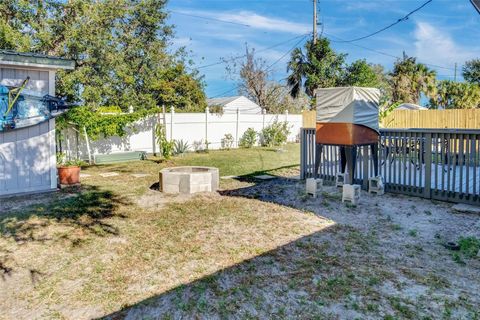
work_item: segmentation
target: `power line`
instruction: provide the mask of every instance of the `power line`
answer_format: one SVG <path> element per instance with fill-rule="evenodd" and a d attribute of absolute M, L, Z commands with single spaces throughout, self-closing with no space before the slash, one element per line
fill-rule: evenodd
<path fill-rule="evenodd" d="M 267 67 L 266 72 L 270 71 L 273 66 L 274 66 L 283 59 L 292 51 L 302 42 L 306 39 L 305 38 L 310 34 L 306 34 L 302 36 L 302 38 L 297 43 L 278 59 L 272 63 L 272 64 Z M 230 89 L 217 95 L 212 97 L 213 98 L 217 98 L 234 91 L 238 89 L 240 86 L 241 85 L 237 85 L 232 89 Z M 279 80 L 279 81 L 283 81 L 287 79 L 285 77 L 284 79 Z M 245 55 L 241 57 L 245 57 L 247 55 Z"/>
<path fill-rule="evenodd" d="M 256 51 L 258 53 L 264 52 L 272 49 L 290 42 L 301 37 L 302 37 L 302 41 L 305 36 L 309 35 L 309 33 L 305 34 L 303 34 L 289 39 L 280 43 L 275 44 L 266 48 Z M 247 57 L 247 53 L 243 55 L 237 56 L 226 60 L 197 67 L 196 69 L 201 69 L 210 67 L 226 63 L 228 61 L 233 61 Z"/>
<path fill-rule="evenodd" d="M 221 22 L 231 24 L 238 25 L 246 27 L 251 27 L 250 25 L 226 20 L 208 17 L 185 13 L 172 10 L 170 10 L 170 12 L 178 15 L 182 15 L 199 19 Z"/>
<path fill-rule="evenodd" d="M 340 43 L 344 43 L 348 44 L 364 49 L 368 51 L 374 52 L 379 54 L 397 59 L 402 59 L 398 56 L 397 56 L 390 54 L 374 49 L 361 45 L 343 40 L 343 39 L 337 36 L 332 35 L 325 32 L 323 33 L 327 36 L 328 36 L 331 42 Z M 433 67 L 447 70 L 454 71 L 454 68 L 427 63 L 420 62 L 425 65 Z M 340 40 L 335 40 L 330 38 L 333 37 Z"/>
<path fill-rule="evenodd" d="M 396 25 L 409 19 L 410 16 L 420 10 L 433 1 L 434 0 L 428 0 L 419 7 L 418 7 L 403 17 L 398 19 L 397 21 L 370 34 L 357 38 L 356 38 L 349 40 L 345 40 L 342 42 L 353 42 L 365 39 L 371 37 L 380 33 Z"/>
<path fill-rule="evenodd" d="M 304 41 L 307 36 L 308 35 L 304 35 L 295 45 L 278 59 L 269 66 L 266 70 L 266 71 L 270 71 L 272 67 L 282 60 L 284 58 L 296 48 L 297 48 L 298 45 L 300 45 L 300 43 Z"/>

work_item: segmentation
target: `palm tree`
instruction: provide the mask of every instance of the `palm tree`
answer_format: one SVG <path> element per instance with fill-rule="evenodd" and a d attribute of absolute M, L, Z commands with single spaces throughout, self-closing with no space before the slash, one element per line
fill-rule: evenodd
<path fill-rule="evenodd" d="M 293 50 L 286 70 L 290 73 L 287 79 L 287 82 L 290 88 L 290 94 L 295 98 L 297 98 L 303 87 L 308 96 L 313 97 L 317 88 L 330 87 L 336 86 L 340 84 L 343 78 L 343 66 L 346 54 L 338 54 L 330 47 L 330 43 L 328 39 L 322 38 L 317 40 L 316 45 L 312 41 L 308 41 L 305 46 L 305 54 L 300 47 Z"/>
<path fill-rule="evenodd" d="M 436 72 L 423 64 L 416 62 L 416 58 L 404 55 L 403 59 L 396 62 L 393 70 L 391 74 L 392 90 L 392 97 L 395 102 L 400 101 L 402 102 L 419 104 L 422 93 L 423 94 L 430 98 L 435 97 L 437 89 L 436 82 Z"/>

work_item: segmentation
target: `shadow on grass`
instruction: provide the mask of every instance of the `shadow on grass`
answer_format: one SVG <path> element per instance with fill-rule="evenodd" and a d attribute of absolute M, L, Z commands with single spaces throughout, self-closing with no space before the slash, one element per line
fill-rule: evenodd
<path fill-rule="evenodd" d="M 333 225 L 280 246 L 272 250 L 218 271 L 186 284 L 182 284 L 163 293 L 144 300 L 101 318 L 105 320 L 130 319 L 244 319 L 285 318 L 323 319 L 328 312 L 324 307 L 330 304 L 348 301 L 350 295 L 371 295 L 373 300 L 379 298 L 374 287 L 382 281 L 383 275 L 363 261 L 363 266 L 342 254 L 343 248 L 337 248 L 338 242 L 343 242 L 359 252 L 368 240 L 358 237 L 353 238 L 347 236 L 351 228 L 343 226 Z M 373 286 L 370 280 L 380 278 Z"/>
<path fill-rule="evenodd" d="M 100 236 L 107 234 L 117 235 L 118 229 L 103 220 L 113 217 L 124 217 L 115 211 L 120 206 L 125 206 L 131 204 L 125 199 L 116 195 L 110 191 L 101 190 L 97 187 L 80 187 L 77 193 L 72 193 L 63 198 L 54 201 L 45 205 L 36 205 L 20 210 L 18 210 L 0 215 L 0 236 L 11 238 L 18 242 L 25 242 L 34 241 L 41 242 L 53 239 L 44 237 L 38 234 L 42 229 L 54 224 L 57 224 L 81 229 L 86 232 Z"/>
<path fill-rule="evenodd" d="M 101 190 L 97 187 L 89 186 L 82 187 L 62 192 L 57 199 L 49 203 L 32 205 L 20 209 L 8 211 L 0 215 L 0 240 L 14 240 L 17 244 L 36 243 L 44 243 L 50 241 L 66 241 L 73 246 L 79 246 L 87 236 L 97 236 L 118 235 L 118 229 L 107 220 L 113 217 L 125 218 L 116 210 L 121 206 L 131 205 L 129 201 L 109 191 Z M 12 273 L 12 252 L 0 248 L 0 275 L 4 276 Z M 32 282 L 40 275 L 36 270 L 30 270 Z M 44 195 L 48 197 L 53 195 Z"/>

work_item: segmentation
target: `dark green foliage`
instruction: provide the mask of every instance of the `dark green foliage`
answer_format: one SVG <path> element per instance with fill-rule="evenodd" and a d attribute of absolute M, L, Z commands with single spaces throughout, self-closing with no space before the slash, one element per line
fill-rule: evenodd
<path fill-rule="evenodd" d="M 355 61 L 346 68 L 346 72 L 342 81 L 342 86 L 349 86 L 368 87 L 377 88 L 381 86 L 381 81 L 379 78 L 372 65 L 367 63 L 365 59 Z"/>
<path fill-rule="evenodd" d="M 293 97 L 298 97 L 303 87 L 310 97 L 314 97 L 314 90 L 318 88 L 333 87 L 341 85 L 342 80 L 344 76 L 343 66 L 346 55 L 337 53 L 331 48 L 329 40 L 325 38 L 320 38 L 315 45 L 312 41 L 308 41 L 305 46 L 305 53 L 300 47 L 293 50 L 288 66 L 289 75 L 287 80 L 290 87 L 290 92 Z"/>
<path fill-rule="evenodd" d="M 425 94 L 428 98 L 434 96 L 436 92 L 436 72 L 430 69 L 423 64 L 415 62 L 417 58 L 405 56 L 401 59 L 397 60 L 394 65 L 394 68 L 390 75 L 391 79 L 392 95 L 393 102 L 401 102 L 419 104 L 420 102 L 421 94 Z"/>
<path fill-rule="evenodd" d="M 479 258 L 480 250 L 480 239 L 472 236 L 470 237 L 460 238 L 459 242 L 458 243 L 460 246 L 460 252 L 464 254 L 467 258 Z"/>
<path fill-rule="evenodd" d="M 240 139 L 239 142 L 240 147 L 246 148 L 250 148 L 254 146 L 256 144 L 257 140 L 257 132 L 252 128 L 248 128 L 244 133 Z"/>
<path fill-rule="evenodd" d="M 206 105 L 202 82 L 196 72 L 187 71 L 186 56 L 182 50 L 172 53 L 167 49 L 173 34 L 172 27 L 165 22 L 168 16 L 165 8 L 166 0 L 130 0 L 108 1 L 80 0 L 62 1 L 58 0 L 38 1 L 7 0 L 0 2 L 0 48 L 43 53 L 72 59 L 75 63 L 75 70 L 57 72 L 57 95 L 65 96 L 72 101 L 80 101 L 91 110 L 95 110 L 98 106 L 119 106 L 125 113 L 131 105 L 137 110 L 150 110 L 162 104 L 174 106 L 178 111 L 203 111 Z"/>
<path fill-rule="evenodd" d="M 444 80 L 437 83 L 437 90 L 435 96 L 430 99 L 430 108 L 455 109 L 462 109 L 477 108 L 480 104 L 480 85 L 462 82 L 456 82 L 448 80 Z"/>
<path fill-rule="evenodd" d="M 467 61 L 464 66 L 463 69 L 463 76 L 465 80 L 471 83 L 477 84 L 480 85 L 480 59 L 472 59 L 474 60 Z"/>

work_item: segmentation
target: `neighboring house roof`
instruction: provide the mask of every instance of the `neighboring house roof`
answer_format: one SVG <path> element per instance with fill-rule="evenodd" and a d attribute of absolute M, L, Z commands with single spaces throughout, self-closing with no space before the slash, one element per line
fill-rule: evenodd
<path fill-rule="evenodd" d="M 242 96 L 232 96 L 230 97 L 223 97 L 207 99 L 207 102 L 208 106 L 225 106 L 229 103 L 241 97 Z"/>
<path fill-rule="evenodd" d="M 262 108 L 254 102 L 244 96 L 233 96 L 231 97 L 221 97 L 217 98 L 207 99 L 207 103 L 209 107 L 216 106 L 221 106 L 224 113 L 236 113 L 238 109 L 240 113 L 245 114 L 262 114 Z"/>
<path fill-rule="evenodd" d="M 395 109 L 398 110 L 428 110 L 428 108 L 419 105 L 408 103 L 404 103 L 400 105 Z"/>
<path fill-rule="evenodd" d="M 71 70 L 74 69 L 75 65 L 73 60 L 57 57 L 51 56 L 35 53 L 23 53 L 7 50 L 0 50 L 0 65 L 24 66 L 29 67 L 34 67 L 50 69 L 67 69 Z"/>

